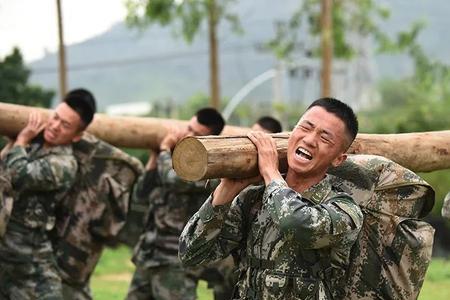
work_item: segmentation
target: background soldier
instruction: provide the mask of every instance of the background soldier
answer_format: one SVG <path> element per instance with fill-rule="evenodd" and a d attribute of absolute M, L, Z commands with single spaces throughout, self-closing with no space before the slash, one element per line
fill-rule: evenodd
<path fill-rule="evenodd" d="M 64 196 L 74 182 L 77 170 L 77 164 L 72 152 L 72 143 L 80 140 L 83 131 L 92 120 L 94 113 L 94 107 L 74 90 L 65 97 L 64 102 L 58 105 L 47 122 L 43 122 L 41 116 L 36 112 L 31 113 L 27 125 L 18 135 L 16 139 L 6 146 L 4 160 L 7 169 L 11 174 L 11 181 L 16 194 L 10 219 L 4 237 L 0 241 L 0 296 L 9 299 L 61 299 L 61 282 L 55 268 L 53 252 L 48 233 L 55 225 L 55 206 Z"/>
<path fill-rule="evenodd" d="M 200 110 L 193 116 L 184 130 L 171 130 L 160 144 L 160 153 L 156 159 L 150 158 L 146 174 L 139 180 L 138 185 L 135 189 L 139 196 L 147 196 L 151 201 L 145 229 L 135 249 L 133 259 L 136 269 L 128 292 L 127 299 L 196 299 L 196 292 L 197 278 L 195 274 L 182 268 L 178 256 L 178 240 L 182 229 L 189 219 L 201 205 L 200 199 L 207 196 L 211 191 L 205 188 L 205 182 L 187 182 L 180 179 L 172 168 L 171 152 L 176 143 L 182 138 L 189 135 L 203 136 L 220 134 L 224 126 L 224 120 L 216 110 L 211 108 L 205 108 Z"/>
<path fill-rule="evenodd" d="M 136 179 L 143 171 L 142 163 L 137 159 L 87 133 L 78 143 L 74 144 L 74 153 L 79 165 L 76 182 L 58 208 L 58 216 L 54 241 L 55 253 L 59 272 L 63 285 L 63 293 L 64 299 L 73 300 L 92 299 L 89 284 L 90 278 L 98 262 L 105 245 L 114 241 L 118 232 L 124 224 L 126 219 L 131 191 Z"/>
<path fill-rule="evenodd" d="M 243 180 L 223 179 L 212 195 L 189 221 L 180 238 L 180 257 L 184 265 L 191 266 L 222 258 L 232 251 L 239 250 L 245 266 L 242 270 L 235 299 L 329 299 L 342 297 L 345 269 L 349 262 L 350 250 L 357 237 L 362 224 L 362 212 L 352 198 L 332 185 L 331 175 L 325 175 L 329 167 L 341 164 L 346 158 L 345 152 L 356 136 L 358 126 L 356 118 L 351 108 L 336 99 L 325 98 L 314 101 L 302 117 L 289 138 L 287 151 L 288 167 L 286 178 L 282 177 L 278 169 L 278 156 L 274 140 L 266 134 L 259 132 L 249 133 L 249 137 L 258 149 L 258 164 L 265 186 L 257 186 L 242 190 L 259 177 Z"/>
<path fill-rule="evenodd" d="M 264 116 L 260 118 L 256 121 L 256 122 L 252 127 L 253 132 L 254 131 L 262 131 L 268 133 L 278 133 L 282 131 L 282 126 L 280 122 L 276 119 L 270 116 Z"/>
<path fill-rule="evenodd" d="M 136 184 L 136 188 L 131 201 L 127 221 L 120 233 L 118 237 L 119 241 L 131 247 L 135 246 L 138 240 L 144 226 L 149 212 L 149 196 L 153 188 L 152 181 L 153 174 L 151 170 L 156 169 L 156 162 L 157 154 L 152 150 L 150 149 L 149 158 L 145 167 L 146 170 L 145 175 L 139 178 L 140 182 Z M 215 299 L 229 299 L 230 289 L 233 289 L 235 281 L 232 280 L 230 285 L 223 286 L 224 282 L 230 282 L 225 280 L 223 275 L 217 274 L 211 275 L 203 274 L 204 277 L 214 277 L 218 280 L 208 281 L 214 287 Z M 259 118 L 252 127 L 252 130 L 259 131 L 263 131 L 269 133 L 277 133 L 282 131 L 281 123 L 276 119 L 270 116 L 264 116 Z M 224 272 L 229 273 L 229 267 L 233 267 L 234 264 L 230 256 L 226 263 L 218 265 L 219 268 L 224 267 Z M 220 296 L 218 295 L 225 292 L 224 296 Z"/>

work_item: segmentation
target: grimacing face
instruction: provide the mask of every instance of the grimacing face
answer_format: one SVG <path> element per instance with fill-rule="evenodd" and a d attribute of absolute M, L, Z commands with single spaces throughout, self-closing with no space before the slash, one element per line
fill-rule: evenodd
<path fill-rule="evenodd" d="M 54 146 L 70 144 L 70 143 L 78 141 L 81 139 L 82 132 L 80 130 L 82 123 L 81 119 L 77 112 L 73 110 L 70 106 L 65 103 L 60 103 L 55 109 L 53 113 L 48 120 L 46 126 L 44 130 L 44 139 L 46 144 Z"/>
<path fill-rule="evenodd" d="M 288 143 L 287 154 L 289 169 L 297 174 L 314 176 L 324 174 L 330 166 L 337 166 L 343 162 L 346 158 L 345 152 L 347 147 L 348 139 L 344 122 L 333 114 L 328 112 L 323 108 L 319 106 L 315 106 L 306 111 L 291 134 Z"/>

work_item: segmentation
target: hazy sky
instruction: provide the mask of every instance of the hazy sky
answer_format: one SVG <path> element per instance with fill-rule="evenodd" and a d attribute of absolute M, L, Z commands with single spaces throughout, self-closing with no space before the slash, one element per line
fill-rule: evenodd
<path fill-rule="evenodd" d="M 18 46 L 21 50 L 24 57 L 27 62 L 37 59 L 43 56 L 46 51 L 54 52 L 57 48 L 58 44 L 58 40 L 56 8 L 56 0 L 0 0 L 0 59 L 11 52 L 14 46 Z M 88 38 L 99 34 L 107 30 L 113 24 L 124 19 L 126 14 L 124 0 L 61 0 L 62 6 L 65 44 L 70 44 L 80 42 Z"/>

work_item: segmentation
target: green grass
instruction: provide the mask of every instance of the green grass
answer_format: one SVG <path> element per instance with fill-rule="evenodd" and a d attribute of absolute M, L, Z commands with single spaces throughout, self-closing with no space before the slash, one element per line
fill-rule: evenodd
<path fill-rule="evenodd" d="M 96 268 L 91 280 L 91 287 L 94 300 L 122 300 L 125 298 L 134 269 L 135 268 L 131 261 L 131 250 L 126 247 L 120 247 L 116 249 L 106 249 L 103 253 L 100 261 Z M 213 299 L 212 290 L 208 289 L 206 282 L 200 281 L 197 291 L 198 297 L 199 300 L 206 300 Z"/>
<path fill-rule="evenodd" d="M 439 300 L 450 299 L 450 260 L 438 259 L 433 259 L 431 264 L 427 272 L 424 284 L 418 299 L 421 300 Z"/>
<path fill-rule="evenodd" d="M 134 265 L 130 262 L 131 252 L 127 247 L 121 247 L 116 249 L 107 249 L 103 254 L 99 264 L 96 269 L 91 281 L 91 286 L 93 293 L 94 299 L 99 300 L 109 300 L 124 299 L 134 270 Z M 418 300 L 445 300 L 450 299 L 450 260 L 438 259 L 433 260 L 427 272 L 426 278 L 420 295 Z M 197 290 L 199 300 L 209 300 L 213 299 L 212 291 L 208 289 L 205 282 L 200 282 L 199 286 Z"/>

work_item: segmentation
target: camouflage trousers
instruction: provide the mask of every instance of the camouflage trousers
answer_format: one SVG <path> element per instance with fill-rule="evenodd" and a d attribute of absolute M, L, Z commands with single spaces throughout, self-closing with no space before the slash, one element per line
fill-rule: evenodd
<path fill-rule="evenodd" d="M 169 265 L 167 266 L 163 266 L 148 268 L 141 268 L 137 266 L 130 285 L 126 299 L 129 300 L 191 300 L 196 299 L 196 295 L 197 279 L 190 274 L 180 266 L 176 265 Z"/>
<path fill-rule="evenodd" d="M 53 300 L 62 299 L 61 286 L 61 281 L 56 269 L 51 246 L 42 233 L 30 232 L 26 234 L 10 230 L 11 222 L 4 237 L 0 241 L 0 299 L 15 299 L 19 300 L 36 299 Z"/>
<path fill-rule="evenodd" d="M 92 296 L 89 282 L 83 285 L 76 286 L 63 281 L 62 284 L 62 289 L 63 299 L 66 300 L 93 300 Z"/>

